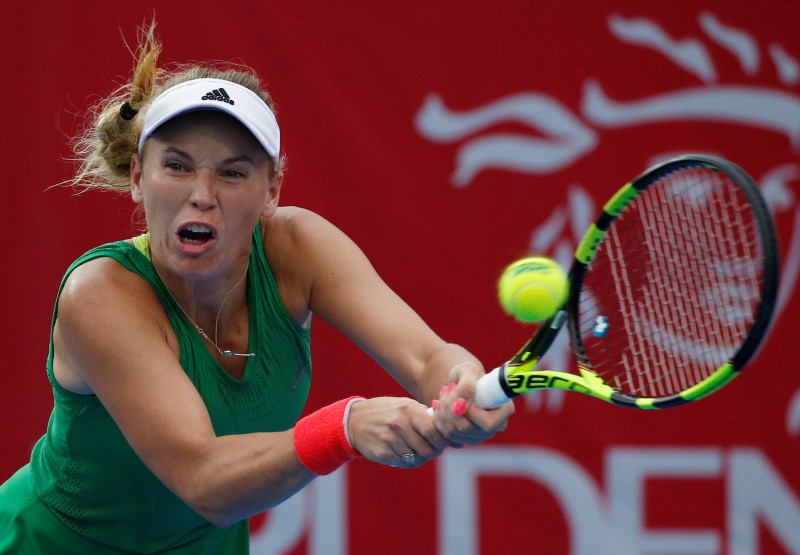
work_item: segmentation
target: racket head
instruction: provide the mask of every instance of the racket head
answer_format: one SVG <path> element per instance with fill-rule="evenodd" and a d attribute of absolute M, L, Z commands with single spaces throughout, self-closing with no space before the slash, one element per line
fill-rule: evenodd
<path fill-rule="evenodd" d="M 602 213 L 580 242 L 569 277 L 571 289 L 566 308 L 571 345 L 582 375 L 596 375 L 611 389 L 610 402 L 637 408 L 667 408 L 699 399 L 717 390 L 734 378 L 753 356 L 769 328 L 778 290 L 778 248 L 773 220 L 755 182 L 741 168 L 723 158 L 707 155 L 684 155 L 650 168 L 624 187 L 605 205 Z"/>

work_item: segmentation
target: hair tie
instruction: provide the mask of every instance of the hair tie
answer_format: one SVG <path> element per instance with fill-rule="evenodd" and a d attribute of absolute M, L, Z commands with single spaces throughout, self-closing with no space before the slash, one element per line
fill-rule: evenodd
<path fill-rule="evenodd" d="M 125 101 L 121 107 L 119 111 L 121 117 L 125 120 L 131 120 L 135 117 L 138 112 L 139 111 L 131 107 L 129 101 Z"/>

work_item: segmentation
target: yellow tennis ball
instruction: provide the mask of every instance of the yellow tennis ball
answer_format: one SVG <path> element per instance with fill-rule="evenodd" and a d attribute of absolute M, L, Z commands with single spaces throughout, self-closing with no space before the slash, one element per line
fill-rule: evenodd
<path fill-rule="evenodd" d="M 553 316 L 566 300 L 568 292 L 568 282 L 563 268 L 554 260 L 544 257 L 527 257 L 516 261 L 505 268 L 498 282 L 498 294 L 501 305 L 505 312 L 522 322 L 528 323 L 539 322 Z"/>

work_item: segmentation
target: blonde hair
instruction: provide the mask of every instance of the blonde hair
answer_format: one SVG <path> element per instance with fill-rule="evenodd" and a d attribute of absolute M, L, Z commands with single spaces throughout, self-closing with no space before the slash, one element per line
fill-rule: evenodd
<path fill-rule="evenodd" d="M 88 112 L 86 128 L 72 141 L 74 160 L 79 167 L 75 175 L 68 183 L 81 190 L 98 189 L 125 192 L 130 190 L 130 170 L 131 158 L 137 151 L 145 113 L 150 104 L 162 91 L 185 81 L 201 78 L 218 78 L 236 83 L 253 91 L 276 113 L 274 103 L 255 72 L 246 66 L 229 64 L 201 64 L 177 65 L 171 70 L 160 68 L 157 63 L 162 47 L 155 35 L 155 21 L 149 25 L 140 28 L 137 50 L 134 54 L 136 62 L 131 82 L 119 87 Z M 284 170 L 285 158 L 282 154 L 278 160 L 272 160 L 273 175 Z"/>

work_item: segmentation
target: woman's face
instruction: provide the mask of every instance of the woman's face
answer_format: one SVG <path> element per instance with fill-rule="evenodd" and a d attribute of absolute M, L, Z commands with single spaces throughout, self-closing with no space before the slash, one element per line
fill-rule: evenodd
<path fill-rule="evenodd" d="M 239 268 L 250 252 L 252 234 L 260 216 L 271 217 L 277 206 L 282 176 L 271 176 L 270 158 L 250 132 L 231 116 L 211 111 L 198 111 L 179 116 L 163 125 L 145 144 L 142 156 L 133 156 L 131 172 L 131 192 L 133 201 L 143 205 L 150 237 L 151 254 L 161 267 L 190 279 L 212 279 L 235 267 Z"/>

